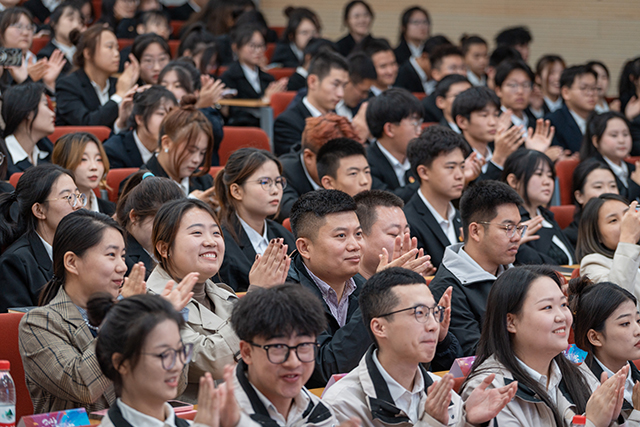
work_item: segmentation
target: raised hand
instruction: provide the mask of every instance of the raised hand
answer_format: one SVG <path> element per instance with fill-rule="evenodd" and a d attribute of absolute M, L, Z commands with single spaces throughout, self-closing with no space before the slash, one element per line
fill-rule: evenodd
<path fill-rule="evenodd" d="M 222 98 L 222 93 L 226 86 L 220 79 L 216 80 L 208 75 L 201 75 L 201 88 L 196 106 L 198 108 L 208 108 L 219 102 Z"/>
<path fill-rule="evenodd" d="M 219 206 L 218 200 L 215 194 L 215 187 L 212 187 L 204 191 L 200 190 L 195 190 L 190 193 L 190 195 L 199 199 L 210 205 L 213 208 L 217 210 Z"/>
<path fill-rule="evenodd" d="M 477 388 L 473 391 L 465 402 L 467 421 L 471 424 L 478 425 L 489 421 L 497 416 L 498 414 L 515 395 L 517 388 L 517 382 L 513 382 L 506 386 L 487 390 L 487 388 L 495 378 L 495 374 L 490 374 L 481 382 Z"/>
<path fill-rule="evenodd" d="M 536 123 L 535 133 L 531 127 L 528 130 L 528 136 L 525 141 L 525 147 L 529 149 L 544 152 L 550 147 L 555 133 L 555 127 L 551 125 L 549 120 L 538 119 Z"/>
<path fill-rule="evenodd" d="M 240 410 L 234 392 L 234 386 L 233 377 L 235 369 L 235 365 L 228 365 L 224 367 L 223 378 L 224 383 L 219 386 L 218 391 L 218 395 L 221 405 L 220 417 L 221 427 L 234 427 L 238 425 L 240 418 Z"/>
<path fill-rule="evenodd" d="M 563 147 L 559 146 L 550 146 L 549 148 L 545 150 L 545 153 L 554 163 L 563 158 L 564 153 L 565 155 L 565 149 Z M 569 156 L 571 154 L 569 150 L 566 150 L 567 151 Z"/>
<path fill-rule="evenodd" d="M 200 378 L 198 396 L 198 410 L 194 420 L 194 424 L 202 424 L 211 427 L 219 427 L 220 423 L 220 400 L 218 391 L 215 387 L 211 374 L 207 372 L 205 375 Z"/>
<path fill-rule="evenodd" d="M 442 322 L 440 322 L 440 327 L 438 341 L 439 342 L 443 341 L 447 335 L 450 324 L 451 316 L 451 307 L 452 285 L 445 290 L 445 291 L 437 305 L 439 305 L 445 309 L 445 313 Z"/>
<path fill-rule="evenodd" d="M 636 381 L 633 387 L 632 398 L 633 408 L 636 410 L 640 410 L 640 382 Z"/>
<path fill-rule="evenodd" d="M 47 58 L 43 58 L 39 60 L 34 64 L 27 64 L 27 69 L 29 77 L 34 81 L 40 81 L 44 76 L 46 72 L 47 68 Z M 23 63 L 27 61 L 23 58 Z"/>
<path fill-rule="evenodd" d="M 62 70 L 67 61 L 66 60 L 63 53 L 56 48 L 50 57 L 47 62 L 47 67 L 45 73 L 43 77 L 43 82 L 47 85 L 49 89 L 55 91 L 56 81 Z"/>
<path fill-rule="evenodd" d="M 471 182 L 480 176 L 482 172 L 482 168 L 486 162 L 485 158 L 478 157 L 478 152 L 474 151 L 465 159 L 464 166 L 464 171 L 465 185 Z"/>
<path fill-rule="evenodd" d="M 425 412 L 442 424 L 447 425 L 448 421 L 448 408 L 451 401 L 451 394 L 454 383 L 453 376 L 450 374 L 446 374 L 441 380 L 433 383 L 427 390 L 427 399 L 425 403 Z"/>
<path fill-rule="evenodd" d="M 499 117 L 497 128 L 497 132 L 501 132 L 505 131 L 511 127 L 512 122 L 511 118 L 513 114 L 513 112 L 511 109 L 507 109 L 501 113 Z"/>
<path fill-rule="evenodd" d="M 368 102 L 364 101 L 360 106 L 357 113 L 353 118 L 352 122 L 352 126 L 358 137 L 358 141 L 363 144 L 368 140 L 371 135 L 366 121 L 366 111 L 368 106 Z"/>
<path fill-rule="evenodd" d="M 120 295 L 125 298 L 130 296 L 142 294 L 146 293 L 146 286 L 145 277 L 146 269 L 143 262 L 139 262 L 134 265 L 128 277 L 125 278 L 123 285 L 120 289 Z"/>
<path fill-rule="evenodd" d="M 192 290 L 199 278 L 199 273 L 193 272 L 186 275 L 176 287 L 175 283 L 172 279 L 166 284 L 164 289 L 160 295 L 171 303 L 176 311 L 182 311 L 190 301 L 194 294 Z"/>
<path fill-rule="evenodd" d="M 529 220 L 522 222 L 522 225 L 527 225 L 527 229 L 525 233 L 522 237 L 520 241 L 520 245 L 521 245 L 534 240 L 539 240 L 540 236 L 536 234 L 542 227 L 543 216 L 539 215 Z"/>
<path fill-rule="evenodd" d="M 640 240 L 640 212 L 637 211 L 638 205 L 638 201 L 634 201 L 629 205 L 629 209 L 624 214 L 621 222 L 620 237 L 619 241 L 621 242 L 635 244 Z"/>
<path fill-rule="evenodd" d="M 136 84 L 126 92 L 122 98 L 122 100 L 118 106 L 118 116 L 116 121 L 115 126 L 122 130 L 128 129 L 128 120 L 130 116 L 133 109 L 133 99 L 135 94 L 138 90 L 138 85 Z"/>
<path fill-rule="evenodd" d="M 611 421 L 617 418 L 619 414 L 624 394 L 624 385 L 630 365 L 626 365 L 609 379 L 604 371 L 601 377 L 601 385 L 593 392 L 586 405 L 586 418 L 590 421 L 597 427 L 605 427 L 609 425 Z"/>
<path fill-rule="evenodd" d="M 116 94 L 124 98 L 126 94 L 137 82 L 139 78 L 140 69 L 140 65 L 138 61 L 132 53 L 128 56 L 129 62 L 125 63 L 124 71 L 121 74 L 116 83 Z"/>
<path fill-rule="evenodd" d="M 24 82 L 29 76 L 28 65 L 24 57 L 20 66 L 9 66 L 5 67 L 9 72 L 15 82 L 19 84 Z"/>
<path fill-rule="evenodd" d="M 270 103 L 271 96 L 276 93 L 282 92 L 286 91 L 286 89 L 288 82 L 288 78 L 281 78 L 281 79 L 270 83 L 265 90 L 264 95 L 262 99 L 264 103 Z"/>
<path fill-rule="evenodd" d="M 494 151 L 492 161 L 499 166 L 503 166 L 508 156 L 519 148 L 524 142 L 524 130 L 522 126 L 513 126 L 505 130 L 497 130 L 494 142 Z"/>
<path fill-rule="evenodd" d="M 249 274 L 249 279 L 250 287 L 258 287 L 269 288 L 278 285 L 283 284 L 286 280 L 290 265 L 291 259 L 287 254 L 288 246 L 281 237 L 271 240 L 263 255 L 257 255 Z"/>

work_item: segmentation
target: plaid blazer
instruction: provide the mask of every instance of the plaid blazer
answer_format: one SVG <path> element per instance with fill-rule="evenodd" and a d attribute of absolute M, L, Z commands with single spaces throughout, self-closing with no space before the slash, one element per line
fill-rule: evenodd
<path fill-rule="evenodd" d="M 34 309 L 26 314 L 20 322 L 19 337 L 20 352 L 24 366 L 26 383 L 33 402 L 35 414 L 57 411 L 72 408 L 84 407 L 89 412 L 105 409 L 115 402 L 116 396 L 113 383 L 102 374 L 95 352 L 96 341 L 80 313 L 62 287 L 57 295 L 48 305 Z"/>

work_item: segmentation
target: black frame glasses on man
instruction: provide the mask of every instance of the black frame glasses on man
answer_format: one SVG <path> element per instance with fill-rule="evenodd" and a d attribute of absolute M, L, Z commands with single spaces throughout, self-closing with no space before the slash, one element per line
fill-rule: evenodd
<path fill-rule="evenodd" d="M 162 367 L 168 371 L 174 368 L 178 356 L 178 354 L 183 365 L 190 363 L 193 355 L 194 345 L 193 343 L 184 344 L 180 349 L 176 350 L 177 349 L 170 348 L 160 353 L 141 353 L 143 354 L 158 357 L 161 359 Z"/>
<path fill-rule="evenodd" d="M 264 349 L 266 351 L 267 359 L 274 364 L 284 364 L 289 358 L 291 350 L 294 350 L 298 359 L 303 363 L 309 363 L 314 362 L 316 357 L 319 346 L 318 342 L 304 342 L 294 346 L 289 346 L 285 344 L 279 343 L 264 345 L 257 344 L 253 342 L 248 343 L 253 346 Z"/>
<path fill-rule="evenodd" d="M 444 320 L 445 308 L 438 305 L 431 307 L 421 304 L 415 306 L 398 310 L 392 312 L 377 316 L 375 317 L 385 317 L 406 311 L 413 310 L 414 316 L 419 323 L 426 323 L 428 320 L 429 314 L 433 314 L 433 317 L 436 322 L 440 323 Z"/>

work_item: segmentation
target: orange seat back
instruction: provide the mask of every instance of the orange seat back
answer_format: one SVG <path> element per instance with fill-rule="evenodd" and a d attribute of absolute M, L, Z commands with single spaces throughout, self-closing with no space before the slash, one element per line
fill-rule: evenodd
<path fill-rule="evenodd" d="M 23 173 L 24 172 L 16 172 L 11 175 L 9 181 L 11 185 L 15 188 L 16 188 L 18 182 Z"/>
<path fill-rule="evenodd" d="M 272 94 L 270 104 L 273 111 L 273 116 L 274 120 L 283 112 L 286 110 L 289 105 L 296 95 L 296 91 L 288 91 Z"/>
<path fill-rule="evenodd" d="M 211 168 L 210 166 L 209 175 L 210 175 L 215 179 L 217 175 L 220 171 L 224 169 L 224 166 L 212 166 Z"/>
<path fill-rule="evenodd" d="M 271 60 L 275 51 L 276 43 L 267 43 L 266 46 L 265 55 L 267 59 L 267 63 L 271 63 Z"/>
<path fill-rule="evenodd" d="M 424 99 L 426 97 L 426 93 L 422 92 L 412 92 L 413 95 L 420 100 Z"/>
<path fill-rule="evenodd" d="M 120 51 L 126 47 L 127 47 L 133 44 L 134 40 L 135 39 L 118 39 L 118 43 L 119 49 Z"/>
<path fill-rule="evenodd" d="M 54 144 L 61 137 L 70 133 L 83 132 L 91 133 L 95 136 L 102 142 L 109 138 L 111 133 L 111 129 L 105 126 L 57 126 L 54 131 L 50 136 L 49 134 L 49 138 Z"/>
<path fill-rule="evenodd" d="M 170 26 L 171 24 L 172 31 L 172 35 L 177 38 L 179 38 L 180 34 L 180 32 L 185 23 L 185 21 L 171 21 Z"/>
<path fill-rule="evenodd" d="M 233 152 L 240 148 L 247 147 L 252 147 L 265 150 L 270 151 L 269 139 L 265 131 L 260 128 L 254 127 L 242 127 L 224 126 L 224 136 L 218 151 L 220 162 L 222 165 L 226 164 L 229 157 Z"/>
<path fill-rule="evenodd" d="M 282 223 L 283 227 L 292 232 L 291 224 L 290 219 L 291 218 L 285 218 Z"/>
<path fill-rule="evenodd" d="M 579 160 L 567 159 L 558 161 L 555 166 L 556 168 L 556 176 L 557 176 L 560 194 L 560 205 L 572 205 L 572 187 L 573 173 L 579 162 Z"/>
<path fill-rule="evenodd" d="M 288 68 L 284 67 L 286 68 L 274 68 L 267 70 L 268 74 L 272 75 L 276 80 L 280 80 L 282 78 L 287 78 L 294 74 L 295 70 L 295 68 Z"/>
<path fill-rule="evenodd" d="M 437 125 L 440 123 L 436 122 L 424 122 L 422 125 L 422 130 L 423 130 L 431 126 Z"/>
<path fill-rule="evenodd" d="M 180 40 L 168 40 L 168 42 L 172 58 L 176 58 L 177 56 L 178 49 L 180 44 Z"/>
<path fill-rule="evenodd" d="M 139 170 L 139 168 L 121 168 L 117 169 L 112 169 L 108 171 L 106 182 L 109 188 L 108 190 L 109 200 L 115 203 L 117 202 L 118 198 L 120 183 L 132 174 Z"/>
<path fill-rule="evenodd" d="M 16 395 L 16 421 L 22 417 L 33 414 L 33 406 L 25 380 L 25 374 L 19 350 L 19 343 L 18 338 L 20 321 L 25 313 L 2 313 L 0 316 L 0 331 L 2 331 L 2 346 L 0 346 L 0 359 L 10 361 L 10 372 L 15 385 Z"/>
<path fill-rule="evenodd" d="M 275 31 L 278 36 L 278 38 L 281 38 L 284 32 L 285 28 L 284 26 L 273 26 L 269 28 Z"/>
<path fill-rule="evenodd" d="M 32 45 L 30 49 L 32 53 L 36 54 L 49 43 L 50 39 L 49 37 L 38 37 L 33 39 Z"/>
<path fill-rule="evenodd" d="M 549 208 L 554 215 L 554 217 L 561 229 L 564 229 L 570 225 L 573 220 L 574 215 L 575 211 L 575 205 L 562 205 L 558 206 L 552 206 Z"/>

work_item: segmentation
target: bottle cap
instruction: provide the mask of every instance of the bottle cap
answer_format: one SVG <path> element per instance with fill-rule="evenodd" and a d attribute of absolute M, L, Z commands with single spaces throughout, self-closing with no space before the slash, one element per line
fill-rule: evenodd
<path fill-rule="evenodd" d="M 0 370 L 3 371 L 7 370 L 6 371 L 10 370 L 10 362 L 7 360 L 0 360 Z"/>
<path fill-rule="evenodd" d="M 586 416 L 582 415 L 575 415 L 573 418 L 572 423 L 576 425 L 586 425 Z"/>

